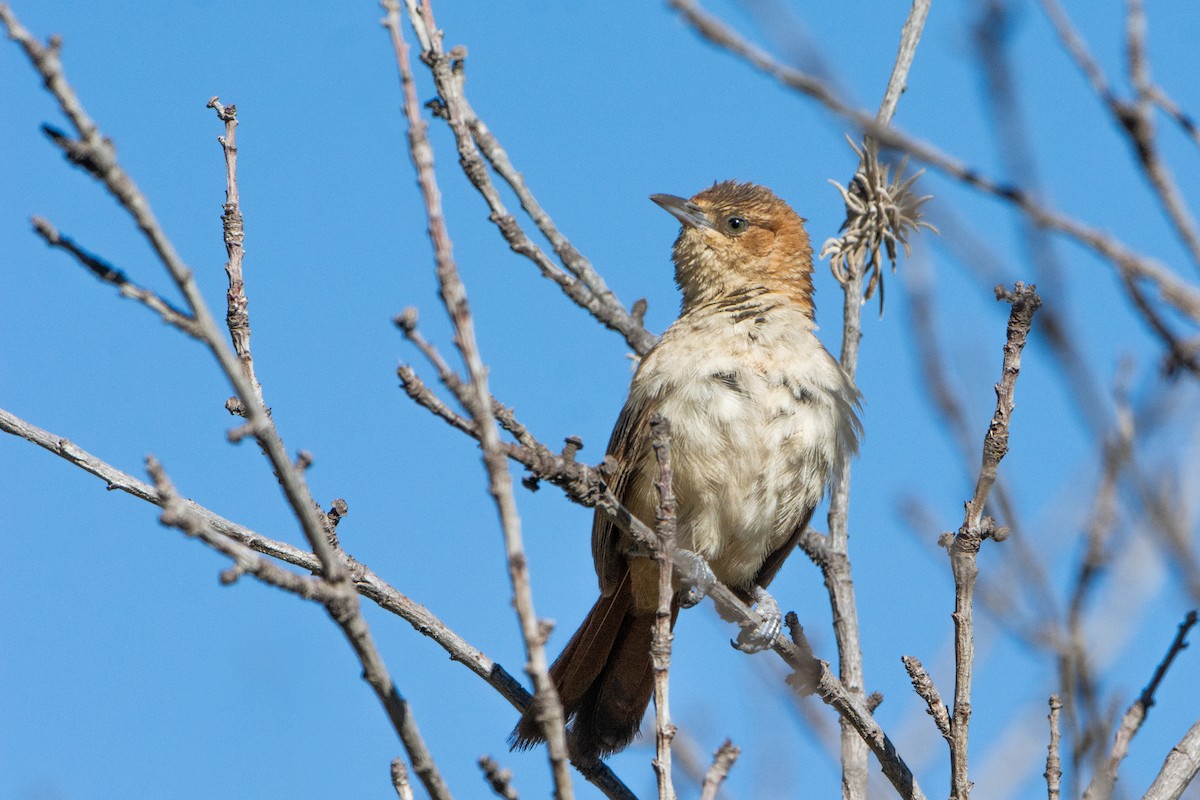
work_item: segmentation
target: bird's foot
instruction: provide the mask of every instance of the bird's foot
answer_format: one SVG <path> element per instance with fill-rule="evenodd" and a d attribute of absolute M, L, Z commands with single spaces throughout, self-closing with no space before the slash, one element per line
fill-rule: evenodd
<path fill-rule="evenodd" d="M 707 594 L 716 581 L 715 575 L 705 559 L 695 552 L 679 548 L 675 554 L 675 562 L 681 585 L 678 595 L 678 601 L 681 608 L 691 608 L 700 602 Z"/>
<path fill-rule="evenodd" d="M 763 621 L 757 626 L 747 626 L 742 628 L 736 640 L 730 643 L 738 650 L 748 653 L 755 653 L 770 649 L 775 638 L 781 633 L 783 617 L 777 602 L 764 588 L 756 587 L 754 593 L 755 609 Z"/>

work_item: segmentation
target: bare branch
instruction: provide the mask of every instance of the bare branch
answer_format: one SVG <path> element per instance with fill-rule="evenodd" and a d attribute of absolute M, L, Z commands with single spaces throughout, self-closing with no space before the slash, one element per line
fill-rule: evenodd
<path fill-rule="evenodd" d="M 236 106 L 222 104 L 216 95 L 208 101 L 207 107 L 215 109 L 218 117 L 225 125 L 225 135 L 218 137 L 224 154 L 227 180 L 226 199 L 222 214 L 223 236 L 228 258 L 226 269 L 228 284 L 226 321 L 234 348 L 259 405 L 264 405 L 261 385 L 257 379 L 250 347 L 251 332 L 248 313 L 248 300 L 245 289 L 243 270 L 244 248 L 244 230 L 237 179 L 237 159 L 236 132 L 238 124 Z"/>
<path fill-rule="evenodd" d="M 247 430 L 255 435 L 271 463 L 291 508 L 321 563 L 323 574 L 342 594 L 347 603 L 356 603 L 356 596 L 334 549 L 326 542 L 319 508 L 313 500 L 301 473 L 292 462 L 263 404 L 250 402 L 256 394 L 234 355 L 225 344 L 190 270 L 178 255 L 153 213 L 146 197 L 117 161 L 115 148 L 86 113 L 65 77 L 59 57 L 60 42 L 54 38 L 45 48 L 18 22 L 7 5 L 0 5 L 0 20 L 8 30 L 9 36 L 20 44 L 74 128 L 77 138 L 50 128 L 46 132 L 66 153 L 70 161 L 97 178 L 129 214 L 168 272 L 185 300 L 199 337 L 216 359 L 246 410 Z"/>
<path fill-rule="evenodd" d="M 1041 4 L 1067 50 L 1072 55 L 1117 124 L 1125 133 L 1144 173 L 1154 189 L 1156 197 L 1196 265 L 1200 268 L 1200 232 L 1173 175 L 1157 149 L 1153 122 L 1154 88 L 1150 80 L 1145 44 L 1146 27 L 1144 10 L 1141 0 L 1129 0 L 1126 22 L 1126 51 L 1129 75 L 1135 90 L 1135 100 L 1125 101 L 1116 96 L 1098 64 L 1089 54 L 1086 46 L 1058 0 L 1041 0 Z"/>
<path fill-rule="evenodd" d="M 385 0 L 382 4 L 387 13 L 383 23 L 389 32 L 402 82 L 410 154 L 416 170 L 429 224 L 429 234 L 434 248 L 441 296 L 456 332 L 455 340 L 471 377 L 468 385 L 457 391 L 458 398 L 474 420 L 489 481 L 489 489 L 500 515 L 514 600 L 527 653 L 527 671 L 535 687 L 540 721 L 547 743 L 557 799 L 568 800 L 574 797 L 568 764 L 563 711 L 549 674 L 544 645 L 548 630 L 536 615 L 506 455 L 495 423 L 485 367 L 479 352 L 466 293 L 451 252 L 452 246 L 442 212 L 433 159 L 409 61 L 408 45 L 402 38 L 399 0 Z M 408 0 L 409 18 L 420 19 L 414 0 Z"/>
<path fill-rule="evenodd" d="M 674 800 L 676 795 L 672 779 L 671 745 L 676 733 L 676 727 L 671 721 L 669 706 L 669 676 L 672 641 L 673 605 L 674 595 L 672 558 L 675 551 L 676 525 L 676 503 L 672 488 L 671 427 L 668 419 L 655 413 L 649 421 L 653 449 L 658 467 L 658 476 L 654 484 L 659 498 L 656 519 L 656 533 L 660 542 L 654 558 L 658 566 L 658 606 L 656 612 L 650 653 L 654 675 L 654 694 L 656 730 L 656 756 L 653 763 L 657 778 L 659 800 Z"/>
<path fill-rule="evenodd" d="M 400 800 L 414 800 L 414 794 L 408 778 L 407 768 L 402 759 L 396 757 L 391 764 L 391 777 L 393 786 Z"/>
<path fill-rule="evenodd" d="M 364 678 L 375 690 L 406 750 L 419 777 L 432 798 L 448 800 L 451 796 L 419 731 L 413 714 L 391 679 L 370 637 L 369 631 L 357 609 L 357 603 L 348 604 L 339 588 L 324 579 L 297 575 L 252 552 L 247 547 L 217 532 L 179 496 L 165 471 L 155 458 L 147 457 L 147 467 L 164 510 L 160 518 L 164 525 L 175 527 L 231 558 L 235 566 L 221 575 L 223 583 L 232 583 L 242 574 L 250 574 L 265 582 L 322 604 L 345 634 L 363 666 Z"/>
<path fill-rule="evenodd" d="M 1198 623 L 1198 612 L 1192 609 L 1178 626 L 1176 634 L 1166 654 L 1155 670 L 1151 679 L 1139 696 L 1127 710 L 1116 733 L 1112 749 L 1103 769 L 1094 776 L 1083 795 L 1084 800 L 1107 800 L 1112 797 L 1119 767 L 1128 752 L 1132 740 L 1139 730 L 1155 700 L 1154 696 L 1161 682 L 1177 655 L 1187 647 L 1186 636 L 1190 629 Z"/>
<path fill-rule="evenodd" d="M 862 149 L 855 148 L 861 160 L 849 190 L 838 187 L 846 204 L 847 216 L 843 228 L 845 234 L 835 245 L 827 242 L 821 253 L 836 252 L 830 264 L 843 289 L 843 331 L 840 362 L 848 377 L 855 379 L 861 336 L 861 315 L 868 256 L 872 257 L 871 279 L 865 294 L 869 295 L 878 281 L 882 309 L 883 298 L 881 260 L 885 248 L 894 261 L 897 240 L 907 249 L 906 235 L 919 229 L 919 210 L 923 200 L 912 200 L 910 180 L 901 180 L 897 169 L 897 184 L 890 183 L 886 169 L 879 168 L 875 139 L 865 137 Z M 848 518 L 851 469 L 847 460 L 831 482 L 828 534 L 822 543 L 818 537 L 803 536 L 800 545 L 821 569 L 829 595 L 839 659 L 839 674 L 853 696 L 861 702 L 865 693 L 857 608 L 850 567 Z M 929 8 L 929 0 L 914 0 L 901 35 L 901 43 L 881 106 L 875 118 L 876 127 L 886 130 L 894 115 L 910 69 Z M 843 718 L 841 729 L 841 755 L 844 800 L 865 800 L 867 791 L 867 752 L 859 733 Z M 686 14 L 694 10 L 690 2 L 670 2 Z"/>
<path fill-rule="evenodd" d="M 1015 382 L 1020 370 L 1020 357 L 1031 327 L 1033 316 L 1041 302 L 1033 287 L 1018 282 L 1010 293 L 997 286 L 996 297 L 1012 304 L 1008 323 L 1001 382 L 996 384 L 997 406 L 983 443 L 983 460 L 974 495 L 966 504 L 964 524 L 954 536 L 943 536 L 943 544 L 948 548 L 955 584 L 955 656 L 956 674 L 953 716 L 950 724 L 951 770 L 951 800 L 968 800 L 972 785 L 968 776 L 968 754 L 971 690 L 974 655 L 973 602 L 978 569 L 976 559 L 983 540 L 989 537 L 1000 541 L 1007 537 L 1007 530 L 997 527 L 993 519 L 982 517 L 982 512 L 1002 458 L 1007 454 L 1010 418 L 1015 406 L 1014 396 Z"/>
<path fill-rule="evenodd" d="M 939 731 L 948 742 L 952 741 L 948 709 L 943 702 L 935 685 L 919 660 L 911 656 L 902 656 L 902 662 L 911 679 L 914 691 L 926 702 L 928 712 Z"/>
<path fill-rule="evenodd" d="M 65 250 L 102 281 L 117 286 L 122 296 L 136 300 L 159 315 L 166 322 L 195 338 L 203 338 L 192 317 L 153 291 L 140 286 L 128 278 L 125 273 L 102 258 L 89 252 L 68 237 L 63 235 L 48 221 L 35 216 L 31 221 L 36 232 L 48 245 Z"/>
<path fill-rule="evenodd" d="M 704 776 L 700 800 L 716 800 L 718 792 L 729 771 L 740 754 L 740 748 L 735 745 L 727 738 L 714 754 L 713 762 Z"/>
<path fill-rule="evenodd" d="M 478 762 L 479 766 L 484 773 L 484 777 L 495 795 L 506 800 L 519 800 L 519 796 L 512 784 L 512 771 L 501 767 L 492 757 L 486 755 L 479 758 Z"/>
<path fill-rule="evenodd" d="M 1193 782 L 1200 771 L 1200 721 L 1191 727 L 1180 742 L 1174 746 L 1168 755 L 1160 771 L 1144 796 L 1141 800 L 1179 800 L 1188 786 Z"/>
<path fill-rule="evenodd" d="M 1059 717 L 1063 704 L 1057 695 L 1052 695 L 1049 699 L 1049 713 L 1048 717 L 1050 733 L 1049 737 L 1048 752 L 1044 777 L 1047 782 L 1048 800 L 1059 800 L 1060 795 L 1062 771 L 1061 767 Z"/>
<path fill-rule="evenodd" d="M 434 111 L 447 121 L 455 138 L 463 172 L 488 203 L 491 219 L 513 251 L 531 260 L 543 275 L 556 283 L 569 298 L 603 324 L 621 334 L 636 353 L 644 355 L 656 341 L 656 337 L 644 328 L 640 316 L 625 308 L 590 264 L 558 230 L 549 216 L 536 201 L 496 138 L 474 112 L 466 97 L 464 88 L 466 49 L 460 46 L 447 53 L 442 50 L 442 32 L 437 31 L 428 1 L 418 7 L 415 0 L 407 0 L 409 19 L 422 49 L 421 60 L 430 68 L 439 96 Z M 540 247 L 531 241 L 515 218 L 504 206 L 484 159 L 516 193 L 524 209 L 550 243 L 566 270 L 554 264 Z"/>

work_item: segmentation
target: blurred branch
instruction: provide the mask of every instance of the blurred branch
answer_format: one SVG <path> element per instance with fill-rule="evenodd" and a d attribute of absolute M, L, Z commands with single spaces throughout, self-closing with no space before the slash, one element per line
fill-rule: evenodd
<path fill-rule="evenodd" d="M 714 754 L 713 762 L 705 775 L 699 800 L 716 800 L 720 787 L 734 763 L 740 754 L 740 748 L 735 745 L 727 738 Z"/>
<path fill-rule="evenodd" d="M 1139 730 L 1155 700 L 1154 695 L 1176 656 L 1187 647 L 1186 636 L 1190 629 L 1198 623 L 1197 610 L 1191 610 L 1178 627 L 1176 634 L 1166 654 L 1155 670 L 1151 679 L 1137 699 L 1127 710 L 1116 733 L 1112 749 L 1103 769 L 1094 776 L 1083 795 L 1084 800 L 1107 800 L 1112 797 L 1120 764 L 1127 754 L 1132 740 Z"/>
<path fill-rule="evenodd" d="M 1139 165 L 1150 183 L 1159 202 L 1195 265 L 1200 268 L 1200 232 L 1169 167 L 1161 157 L 1156 146 L 1153 116 L 1154 88 L 1150 80 L 1145 44 L 1146 25 L 1142 0 L 1128 0 L 1126 24 L 1127 57 L 1129 76 L 1135 90 L 1135 97 L 1131 102 L 1117 97 L 1099 65 L 1092 56 L 1058 0 L 1041 0 L 1041 4 L 1066 49 L 1088 79 L 1098 97 L 1104 102 L 1114 121 L 1125 134 L 1134 150 Z"/>
<path fill-rule="evenodd" d="M 1162 768 L 1141 800 L 1178 800 L 1200 771 L 1200 722 L 1196 722 L 1188 731 L 1180 742 L 1174 746 L 1166 758 Z"/>
<path fill-rule="evenodd" d="M 1072 763 L 1075 773 L 1079 772 L 1089 751 L 1101 747 L 1110 723 L 1099 706 L 1096 677 L 1090 662 L 1089 641 L 1084 627 L 1086 606 L 1102 574 L 1108 567 L 1112 558 L 1109 541 L 1117 520 L 1117 493 L 1121 476 L 1131 463 L 1135 433 L 1132 410 L 1128 407 L 1125 389 L 1119 385 L 1117 391 L 1117 427 L 1103 446 L 1104 460 L 1101 478 L 1091 505 L 1092 510 L 1085 530 L 1086 549 L 1075 576 L 1065 620 L 1064 641 L 1059 644 L 1060 683 L 1066 698 L 1065 708 L 1073 742 Z"/>
<path fill-rule="evenodd" d="M 478 759 L 478 763 L 484 774 L 485 779 L 495 795 L 505 800 L 519 800 L 519 796 L 512 784 L 512 771 L 503 768 L 489 756 L 484 755 Z"/>
<path fill-rule="evenodd" d="M 397 758 L 392 761 L 390 773 L 393 786 L 400 800 L 414 800 L 414 794 L 408 778 L 407 768 L 402 759 Z"/>

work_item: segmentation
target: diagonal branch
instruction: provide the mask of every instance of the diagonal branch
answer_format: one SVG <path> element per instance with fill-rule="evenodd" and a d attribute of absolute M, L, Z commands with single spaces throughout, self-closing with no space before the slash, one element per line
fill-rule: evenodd
<path fill-rule="evenodd" d="M 1138 732 L 1155 700 L 1157 689 L 1175 659 L 1187 646 L 1186 637 L 1191 628 L 1197 624 L 1198 614 L 1196 610 L 1191 610 L 1179 625 L 1175 636 L 1164 657 L 1155 670 L 1150 681 L 1127 710 L 1116 733 L 1112 749 L 1103 769 L 1094 776 L 1083 795 L 1084 800 L 1107 800 L 1112 797 L 1120 764 L 1127 754 L 1133 738 Z"/>
<path fill-rule="evenodd" d="M 86 250 L 72 239 L 62 234 L 48 221 L 35 216 L 31 221 L 36 232 L 49 246 L 65 250 L 101 281 L 116 286 L 123 297 L 134 299 L 161 317 L 163 321 L 198 339 L 203 337 L 192 317 L 155 292 L 139 285 L 128 277 L 125 273 L 106 260 Z"/>
<path fill-rule="evenodd" d="M 442 45 L 442 32 L 436 28 L 428 0 L 418 6 L 415 0 L 408 2 L 408 15 L 421 49 L 420 59 L 429 67 L 439 95 L 433 106 L 436 114 L 447 121 L 454 136 L 464 174 L 488 204 L 491 219 L 513 251 L 531 260 L 543 275 L 556 283 L 570 299 L 607 327 L 620 333 L 635 352 L 643 356 L 658 338 L 644 328 L 636 303 L 633 310 L 626 309 L 585 257 L 575 249 L 536 200 L 494 135 L 476 114 L 466 98 L 464 85 L 466 50 L 460 46 L 445 52 Z M 531 240 L 504 205 L 488 170 L 488 164 L 513 189 L 526 212 L 549 242 L 563 266 L 555 265 L 542 249 Z"/>

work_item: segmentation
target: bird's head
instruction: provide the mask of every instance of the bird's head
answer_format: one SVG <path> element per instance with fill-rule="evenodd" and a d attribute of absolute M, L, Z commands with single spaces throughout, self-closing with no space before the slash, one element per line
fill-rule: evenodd
<path fill-rule="evenodd" d="M 717 183 L 688 199 L 666 194 L 651 195 L 651 199 L 678 219 L 683 227 L 674 245 L 673 258 L 676 270 L 676 281 L 683 295 L 684 310 L 759 288 L 787 295 L 812 315 L 812 250 L 803 219 L 785 202 L 768 189 L 754 184 L 728 181 Z"/>

